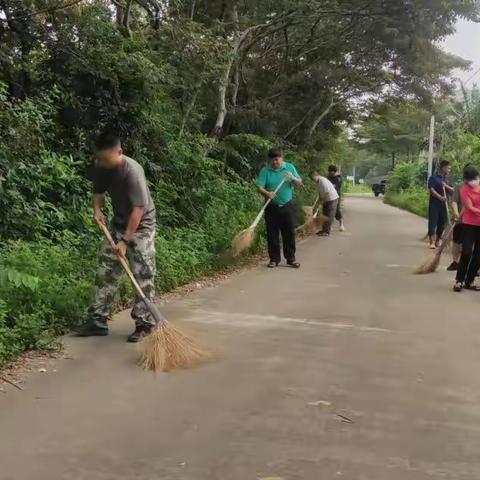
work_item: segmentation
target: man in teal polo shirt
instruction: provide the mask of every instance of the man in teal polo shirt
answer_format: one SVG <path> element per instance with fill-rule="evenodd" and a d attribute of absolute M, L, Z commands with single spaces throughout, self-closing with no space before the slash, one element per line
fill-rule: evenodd
<path fill-rule="evenodd" d="M 267 199 L 273 199 L 265 210 L 268 250 L 270 261 L 267 267 L 272 268 L 277 267 L 281 260 L 280 247 L 280 233 L 282 238 L 284 256 L 289 266 L 299 269 L 300 265 L 296 260 L 295 227 L 295 211 L 293 203 L 294 186 L 300 186 L 302 181 L 294 165 L 284 161 L 281 149 L 271 149 L 268 153 L 268 163 L 260 171 L 256 182 L 260 193 Z M 286 176 L 286 181 L 275 195 L 274 191 Z"/>

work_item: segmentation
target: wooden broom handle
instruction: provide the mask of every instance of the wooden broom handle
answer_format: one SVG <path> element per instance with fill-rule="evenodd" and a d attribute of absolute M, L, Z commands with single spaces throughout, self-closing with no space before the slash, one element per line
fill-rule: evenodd
<path fill-rule="evenodd" d="M 450 217 L 448 202 L 448 199 L 446 191 L 445 184 L 443 187 L 443 191 L 445 199 L 446 199 L 445 204 L 446 213 L 447 219 L 447 224 L 449 225 L 451 224 Z"/>
<path fill-rule="evenodd" d="M 138 283 L 135 278 L 132 272 L 126 259 L 122 256 L 118 256 L 118 259 L 122 266 L 125 271 L 129 277 L 135 289 L 140 297 L 145 301 L 146 297 Z M 116 248 L 116 244 L 111 235 L 107 227 L 101 222 L 97 222 L 99 227 L 103 233 L 105 237 L 110 244 L 113 250 Z"/>
<path fill-rule="evenodd" d="M 259 213 L 249 228 L 251 229 L 256 227 L 258 224 L 266 208 L 272 200 L 276 195 L 287 179 L 286 175 L 278 185 L 273 192 L 274 193 L 274 197 L 273 198 L 269 198 L 267 199 Z"/>
<path fill-rule="evenodd" d="M 319 212 L 321 207 L 322 207 L 322 202 L 320 201 L 320 197 L 318 197 L 314 204 L 314 205 L 312 209 L 312 216 L 313 218 L 317 218 Z M 317 206 L 317 201 L 318 201 L 318 205 Z M 316 205 L 317 207 L 315 210 Z"/>

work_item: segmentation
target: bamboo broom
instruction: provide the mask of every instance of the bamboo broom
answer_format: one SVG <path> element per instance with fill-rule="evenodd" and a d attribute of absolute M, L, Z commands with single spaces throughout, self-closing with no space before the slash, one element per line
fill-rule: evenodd
<path fill-rule="evenodd" d="M 325 222 L 330 219 L 324 215 L 319 213 L 322 206 L 321 202 L 317 203 L 315 201 L 313 213 L 310 217 L 300 228 L 302 233 L 306 235 L 310 235 L 317 232 L 321 228 L 322 228 Z"/>
<path fill-rule="evenodd" d="M 413 274 L 427 274 L 435 272 L 437 270 L 440 263 L 441 256 L 443 252 L 446 248 L 449 243 L 455 224 L 449 226 L 447 233 L 442 241 L 441 245 L 433 255 L 428 258 L 420 265 L 414 270 Z"/>
<path fill-rule="evenodd" d="M 255 219 L 249 227 L 239 232 L 234 238 L 231 245 L 232 256 L 236 257 L 246 250 L 252 245 L 254 238 L 255 234 L 255 230 L 263 215 L 267 206 L 269 205 L 273 198 L 269 198 L 264 204 L 260 211 Z M 274 191 L 274 198 L 276 195 L 288 178 L 284 177 Z"/>
<path fill-rule="evenodd" d="M 146 297 L 132 272 L 126 259 L 119 256 L 118 259 L 129 278 L 137 293 L 155 320 L 156 324 L 151 333 L 142 341 L 141 348 L 141 356 L 139 364 L 146 370 L 153 371 L 168 371 L 178 368 L 189 368 L 199 364 L 211 356 L 195 344 L 191 339 L 187 337 L 169 323 L 161 313 L 155 304 Z M 109 231 L 105 225 L 99 222 L 99 226 L 105 237 L 114 250 L 116 245 Z"/>

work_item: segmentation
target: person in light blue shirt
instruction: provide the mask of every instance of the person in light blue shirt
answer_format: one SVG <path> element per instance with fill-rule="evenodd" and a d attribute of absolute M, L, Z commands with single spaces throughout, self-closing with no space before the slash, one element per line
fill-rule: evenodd
<path fill-rule="evenodd" d="M 264 196 L 267 201 L 271 200 L 265 211 L 265 216 L 267 235 L 268 250 L 270 261 L 267 267 L 272 268 L 277 267 L 281 260 L 280 247 L 280 233 L 282 238 L 284 256 L 288 265 L 294 268 L 299 268 L 300 264 L 296 261 L 295 224 L 295 210 L 293 202 L 294 188 L 302 184 L 301 178 L 294 165 L 283 160 L 283 152 L 279 149 L 271 149 L 268 153 L 268 162 L 260 171 L 256 181 L 259 192 Z M 275 194 L 275 190 L 285 177 L 287 179 Z"/>

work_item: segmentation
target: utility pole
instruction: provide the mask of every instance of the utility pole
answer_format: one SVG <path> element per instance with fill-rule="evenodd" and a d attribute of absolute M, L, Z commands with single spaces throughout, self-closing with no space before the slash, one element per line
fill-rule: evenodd
<path fill-rule="evenodd" d="M 433 153 L 434 137 L 435 119 L 434 115 L 432 115 L 430 121 L 430 132 L 429 141 L 428 162 L 428 176 L 429 178 L 432 174 L 433 170 Z"/>

